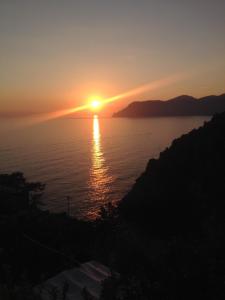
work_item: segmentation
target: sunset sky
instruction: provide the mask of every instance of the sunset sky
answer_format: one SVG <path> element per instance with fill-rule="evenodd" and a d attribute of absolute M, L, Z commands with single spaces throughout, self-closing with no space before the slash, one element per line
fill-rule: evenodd
<path fill-rule="evenodd" d="M 0 114 L 29 114 L 35 112 L 46 112 L 84 105 L 92 95 L 104 98 L 109 98 L 151 83 L 175 76 L 175 80 L 157 87 L 144 90 L 108 105 L 108 111 L 111 113 L 133 100 L 156 99 L 167 99 L 182 94 L 188 94 L 198 97 L 210 94 L 220 94 L 225 92 L 225 0 L 163 0 L 59 0 L 0 0 L 0 38 L 1 42 L 0 53 L 1 66 L 0 71 Z"/>

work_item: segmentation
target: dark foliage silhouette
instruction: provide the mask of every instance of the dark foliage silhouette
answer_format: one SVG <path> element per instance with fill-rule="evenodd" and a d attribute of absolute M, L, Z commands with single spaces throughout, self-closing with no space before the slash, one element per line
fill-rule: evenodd
<path fill-rule="evenodd" d="M 120 217 L 126 224 L 128 238 L 121 239 L 121 248 L 128 250 L 118 252 L 118 261 L 122 261 L 128 266 L 132 261 L 133 270 L 125 274 L 125 278 L 136 277 L 136 281 L 141 283 L 143 296 L 138 299 L 189 299 L 194 295 L 202 299 L 223 299 L 225 294 L 224 281 L 225 257 L 225 112 L 214 116 L 211 121 L 206 123 L 200 128 L 189 133 L 174 141 L 170 147 L 161 153 L 159 159 L 151 159 L 144 173 L 140 176 L 131 190 L 121 202 L 118 209 Z M 121 283 L 120 288 L 128 289 L 130 285 Z M 143 284 L 148 280 L 150 284 Z M 141 265 L 143 270 L 138 270 Z"/>
<path fill-rule="evenodd" d="M 1 238 L 0 243 L 0 297 L 5 293 L 5 299 L 37 299 L 30 294 L 30 298 L 26 295 L 31 293 L 33 286 L 40 283 L 44 280 L 66 268 L 78 266 L 79 262 L 88 260 L 91 256 L 95 229 L 92 223 L 77 220 L 70 217 L 66 213 L 55 214 L 39 208 L 39 203 L 41 195 L 44 189 L 44 185 L 38 182 L 34 183 L 29 183 L 21 172 L 0 175 L 0 234 Z"/>
<path fill-rule="evenodd" d="M 129 218 L 137 220 L 139 218 L 147 224 L 149 224 L 149 229 L 152 233 L 163 234 L 203 232 L 209 234 L 213 227 L 216 231 L 224 229 L 224 217 L 223 212 L 225 208 L 224 196 L 225 192 L 224 186 L 225 180 L 225 113 L 216 116 L 202 127 L 187 134 L 173 141 L 172 145 L 160 154 L 159 159 L 151 159 L 145 171 L 136 182 L 132 189 L 122 201 L 119 209 Z"/>
<path fill-rule="evenodd" d="M 29 207 L 36 206 L 41 196 L 45 186 L 39 182 L 31 183 L 27 182 L 24 176 L 21 172 L 17 172 L 10 174 L 4 174 L 0 175 L 0 213 L 9 213 L 18 212 L 19 210 L 28 209 Z"/>

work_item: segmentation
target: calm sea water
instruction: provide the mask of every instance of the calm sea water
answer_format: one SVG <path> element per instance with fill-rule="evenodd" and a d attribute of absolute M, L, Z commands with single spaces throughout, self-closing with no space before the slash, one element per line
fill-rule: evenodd
<path fill-rule="evenodd" d="M 120 200 L 130 188 L 137 178 L 144 170 L 149 159 L 158 156 L 163 149 L 171 144 L 172 140 L 189 131 L 202 125 L 210 117 L 180 117 L 137 119 L 100 119 L 95 115 L 92 119 L 60 119 L 33 126 L 17 127 L 15 120 L 0 120 L 0 173 L 22 171 L 29 180 L 41 181 L 47 184 L 43 199 L 45 207 L 53 211 L 67 211 L 67 196 L 71 197 L 70 206 L 71 214 L 80 218 L 94 218 L 100 207 L 109 201 L 114 202 Z"/>

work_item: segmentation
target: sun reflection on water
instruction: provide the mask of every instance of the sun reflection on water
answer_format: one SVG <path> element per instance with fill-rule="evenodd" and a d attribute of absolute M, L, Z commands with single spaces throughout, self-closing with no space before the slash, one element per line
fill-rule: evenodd
<path fill-rule="evenodd" d="M 101 136 L 98 116 L 94 114 L 93 121 L 93 126 L 92 149 L 92 164 L 90 172 L 90 187 L 91 191 L 90 194 L 92 201 L 96 201 L 96 210 L 89 212 L 89 217 L 93 218 L 97 216 L 97 211 L 100 206 L 106 204 L 108 196 L 107 196 L 110 191 L 110 184 L 112 181 L 112 177 L 108 173 L 108 169 L 104 158 L 104 154 L 102 150 L 101 141 Z"/>
<path fill-rule="evenodd" d="M 101 150 L 100 137 L 101 139 L 99 124 L 98 116 L 96 115 L 94 115 L 93 122 L 93 145 L 92 154 L 93 166 L 93 170 L 97 172 L 97 174 L 98 174 L 102 167 L 104 162 L 104 159 L 103 154 Z"/>

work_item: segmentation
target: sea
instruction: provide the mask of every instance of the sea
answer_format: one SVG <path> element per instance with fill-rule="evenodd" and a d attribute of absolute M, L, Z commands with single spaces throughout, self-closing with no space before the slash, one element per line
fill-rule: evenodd
<path fill-rule="evenodd" d="M 75 217 L 82 219 L 93 219 L 97 217 L 101 207 L 109 202 L 116 203 L 122 199 L 145 169 L 149 159 L 158 157 L 161 151 L 170 146 L 173 140 L 190 131 L 203 125 L 210 117 L 195 116 L 191 117 L 166 117 L 144 118 L 99 118 L 96 114 L 87 119 L 67 118 L 32 124 L 21 125 L 21 119 L 0 119 L 0 173 L 23 172 L 28 181 L 39 181 L 46 184 L 45 190 L 42 197 L 43 208 L 56 212 L 66 212 Z"/>

